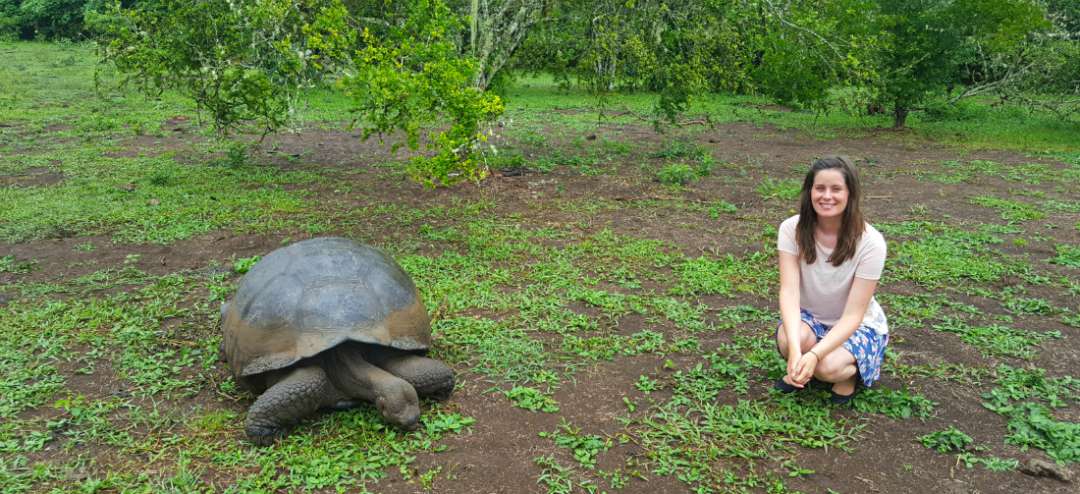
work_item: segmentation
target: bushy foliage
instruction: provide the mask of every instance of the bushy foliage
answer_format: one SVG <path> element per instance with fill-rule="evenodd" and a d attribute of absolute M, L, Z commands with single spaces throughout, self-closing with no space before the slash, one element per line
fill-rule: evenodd
<path fill-rule="evenodd" d="M 365 29 L 360 33 L 361 46 L 351 73 L 341 80 L 341 85 L 351 97 L 361 118 L 356 122 L 364 128 L 364 137 L 397 129 L 405 131 L 407 145 L 412 149 L 419 148 L 421 132 L 432 128 L 442 121 L 450 122 L 449 128 L 428 131 L 426 146 L 434 155 L 413 158 L 408 169 L 413 178 L 429 186 L 444 185 L 463 179 L 480 180 L 486 175 L 487 169 L 476 157 L 477 147 L 487 140 L 481 125 L 500 115 L 504 108 L 500 99 L 473 86 L 476 68 L 473 60 L 458 55 L 457 48 L 448 34 L 458 28 L 459 18 L 442 2 L 421 0 L 413 3 L 413 8 L 404 14 L 403 23 L 385 30 L 381 41 L 371 30 Z"/>
<path fill-rule="evenodd" d="M 567 84 L 573 79 L 597 93 L 644 89 L 660 93 L 655 112 L 671 120 L 690 105 L 694 95 L 710 91 L 764 92 L 786 102 L 818 107 L 825 101 L 828 91 L 839 83 L 867 77 L 861 53 L 874 45 L 865 34 L 864 12 L 869 9 L 869 0 L 847 0 L 826 3 L 805 1 L 779 3 L 754 1 L 722 2 L 635 0 L 607 0 L 598 2 L 566 1 L 554 9 L 553 21 L 539 26 L 520 49 L 515 66 L 529 70 L 555 71 Z"/>
<path fill-rule="evenodd" d="M 150 92 L 175 89 L 193 99 L 200 108 L 209 112 L 217 129 L 225 134 L 244 122 L 255 121 L 266 130 L 273 130 L 285 124 L 301 87 L 317 82 L 326 70 L 332 70 L 345 62 L 347 51 L 354 41 L 347 24 L 345 8 L 336 0 L 287 0 L 247 1 L 211 0 L 196 2 L 177 0 L 160 0 L 140 4 L 138 8 L 124 9 L 118 1 L 111 4 L 96 26 L 102 31 L 100 49 L 102 57 L 128 76 L 127 80 Z"/>
<path fill-rule="evenodd" d="M 879 8 L 874 18 L 883 41 L 881 50 L 877 51 L 874 62 L 879 69 L 876 80 L 877 98 L 881 105 L 893 108 L 895 127 L 903 127 L 908 113 L 917 108 L 931 95 L 964 84 L 992 83 L 1006 74 L 995 74 L 991 67 L 996 60 L 1007 60 L 1033 33 L 1049 28 L 1043 7 L 1033 0 L 877 0 Z"/>
<path fill-rule="evenodd" d="M 135 8 L 124 8 L 116 1 L 94 23 L 101 33 L 101 55 L 142 89 L 152 93 L 174 88 L 194 100 L 200 109 L 208 111 L 217 130 L 224 134 L 254 122 L 266 134 L 289 124 L 302 88 L 333 83 L 353 97 L 356 124 L 363 128 L 363 137 L 401 130 L 410 149 L 419 149 L 422 140 L 427 153 L 412 160 L 409 170 L 414 178 L 431 186 L 484 177 L 486 169 L 475 157 L 485 137 L 481 127 L 503 111 L 501 100 L 473 87 L 475 67 L 470 58 L 459 56 L 453 41 L 461 20 L 440 0 L 422 0 L 347 7 L 342 0 L 210 0 L 204 1 L 158 0 L 139 3 Z"/>
<path fill-rule="evenodd" d="M 77 39 L 83 37 L 84 15 L 89 12 L 102 8 L 103 0 L 0 0 L 0 38 L 43 39 Z"/>

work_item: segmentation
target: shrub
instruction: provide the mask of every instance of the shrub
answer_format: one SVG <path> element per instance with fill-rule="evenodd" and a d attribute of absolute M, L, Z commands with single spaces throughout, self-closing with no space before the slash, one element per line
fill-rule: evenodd
<path fill-rule="evenodd" d="M 657 173 L 657 180 L 666 185 L 686 185 L 698 178 L 698 174 L 690 165 L 683 163 L 673 163 L 663 166 Z"/>

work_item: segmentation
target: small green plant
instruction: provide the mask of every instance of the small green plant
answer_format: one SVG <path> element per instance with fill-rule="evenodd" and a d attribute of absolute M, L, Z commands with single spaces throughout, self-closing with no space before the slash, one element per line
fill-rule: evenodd
<path fill-rule="evenodd" d="M 920 442 L 926 447 L 942 453 L 960 452 L 964 450 L 973 443 L 972 438 L 963 432 L 951 426 L 944 430 L 935 432 L 919 437 Z"/>
<path fill-rule="evenodd" d="M 243 142 L 228 141 L 223 143 L 224 151 L 220 157 L 212 162 L 213 165 L 221 166 L 234 169 L 239 169 L 248 164 L 249 157 L 251 153 L 251 146 Z M 159 173 L 151 177 L 150 183 L 154 185 L 163 186 L 168 184 L 172 177 L 162 173 Z"/>
<path fill-rule="evenodd" d="M 611 448 L 612 444 L 612 439 L 603 439 L 599 436 L 582 434 L 580 429 L 572 426 L 564 420 L 560 425 L 560 429 L 552 433 L 546 432 L 539 432 L 540 437 L 553 439 L 556 445 L 570 450 L 575 460 L 584 468 L 595 469 L 598 454 Z"/>
<path fill-rule="evenodd" d="M 661 384 L 658 380 L 652 379 L 645 375 L 641 375 L 635 384 L 635 388 L 644 393 L 648 394 L 661 388 Z"/>
<path fill-rule="evenodd" d="M 1055 247 L 1057 253 L 1057 257 L 1051 258 L 1049 262 L 1073 268 L 1080 268 L 1080 246 L 1075 246 L 1067 244 L 1060 244 Z"/>
<path fill-rule="evenodd" d="M 255 256 L 250 257 L 238 259 L 234 261 L 233 266 L 233 271 L 238 274 L 246 274 L 260 259 L 261 261 L 261 256 Z"/>
<path fill-rule="evenodd" d="M 551 397 L 534 388 L 525 386 L 516 386 L 511 389 L 504 392 L 505 396 L 510 399 L 513 404 L 519 408 L 534 411 L 541 411 L 547 413 L 555 413 L 560 411 L 556 401 Z"/>
<path fill-rule="evenodd" d="M 971 468 L 977 465 L 981 465 L 989 471 L 1002 472 L 1015 470 L 1019 465 L 1019 461 L 1015 459 L 1009 459 L 992 456 L 979 457 L 970 452 L 962 452 L 957 455 L 958 460 L 964 464 L 966 468 Z"/>
<path fill-rule="evenodd" d="M 37 261 L 32 260 L 28 261 L 17 261 L 14 255 L 8 255 L 6 256 L 0 257 L 0 273 L 26 274 L 32 271 L 37 265 Z"/>
<path fill-rule="evenodd" d="M 670 141 L 660 150 L 650 154 L 649 157 L 653 158 L 668 159 L 675 159 L 696 158 L 708 154 L 708 151 L 699 145 L 680 139 Z"/>
<path fill-rule="evenodd" d="M 546 494 L 571 494 L 575 486 L 575 482 L 570 477 L 571 469 L 560 464 L 551 456 L 541 456 L 534 459 L 534 463 L 542 469 L 541 473 L 536 482 L 546 489 Z"/>
<path fill-rule="evenodd" d="M 437 467 L 429 469 L 417 477 L 422 488 L 426 491 L 432 491 L 435 485 L 435 481 L 437 480 L 438 476 L 443 470 L 442 466 L 437 466 Z"/>
<path fill-rule="evenodd" d="M 722 214 L 728 214 L 737 212 L 738 208 L 733 204 L 724 200 L 719 200 L 708 206 L 708 214 L 710 219 L 719 219 Z"/>
<path fill-rule="evenodd" d="M 801 185 L 798 180 L 790 179 L 782 179 L 778 180 L 771 177 L 765 177 L 758 185 L 756 190 L 763 200 L 778 199 L 786 201 L 793 201 L 799 198 L 801 190 Z"/>
<path fill-rule="evenodd" d="M 684 186 L 692 182 L 698 178 L 697 172 L 691 167 L 684 163 L 673 163 L 663 166 L 657 173 L 657 180 L 661 183 L 667 185 L 675 185 Z"/>

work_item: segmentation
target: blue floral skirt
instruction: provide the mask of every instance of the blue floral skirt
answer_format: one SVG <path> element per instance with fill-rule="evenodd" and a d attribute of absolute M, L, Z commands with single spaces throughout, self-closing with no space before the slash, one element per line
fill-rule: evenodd
<path fill-rule="evenodd" d="M 877 333 L 874 328 L 863 324 L 841 345 L 854 356 L 860 379 L 865 386 L 869 387 L 880 378 L 881 366 L 883 362 L 889 335 Z M 812 329 L 817 341 L 821 340 L 831 328 L 820 322 L 809 312 L 804 309 L 801 312 L 801 319 Z"/>

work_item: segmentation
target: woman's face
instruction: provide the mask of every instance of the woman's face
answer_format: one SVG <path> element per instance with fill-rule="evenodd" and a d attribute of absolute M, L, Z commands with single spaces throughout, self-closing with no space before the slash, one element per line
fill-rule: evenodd
<path fill-rule="evenodd" d="M 849 192 L 842 172 L 837 169 L 826 169 L 816 173 L 810 196 L 813 207 L 818 216 L 819 220 L 823 218 L 841 218 L 847 204 Z"/>

